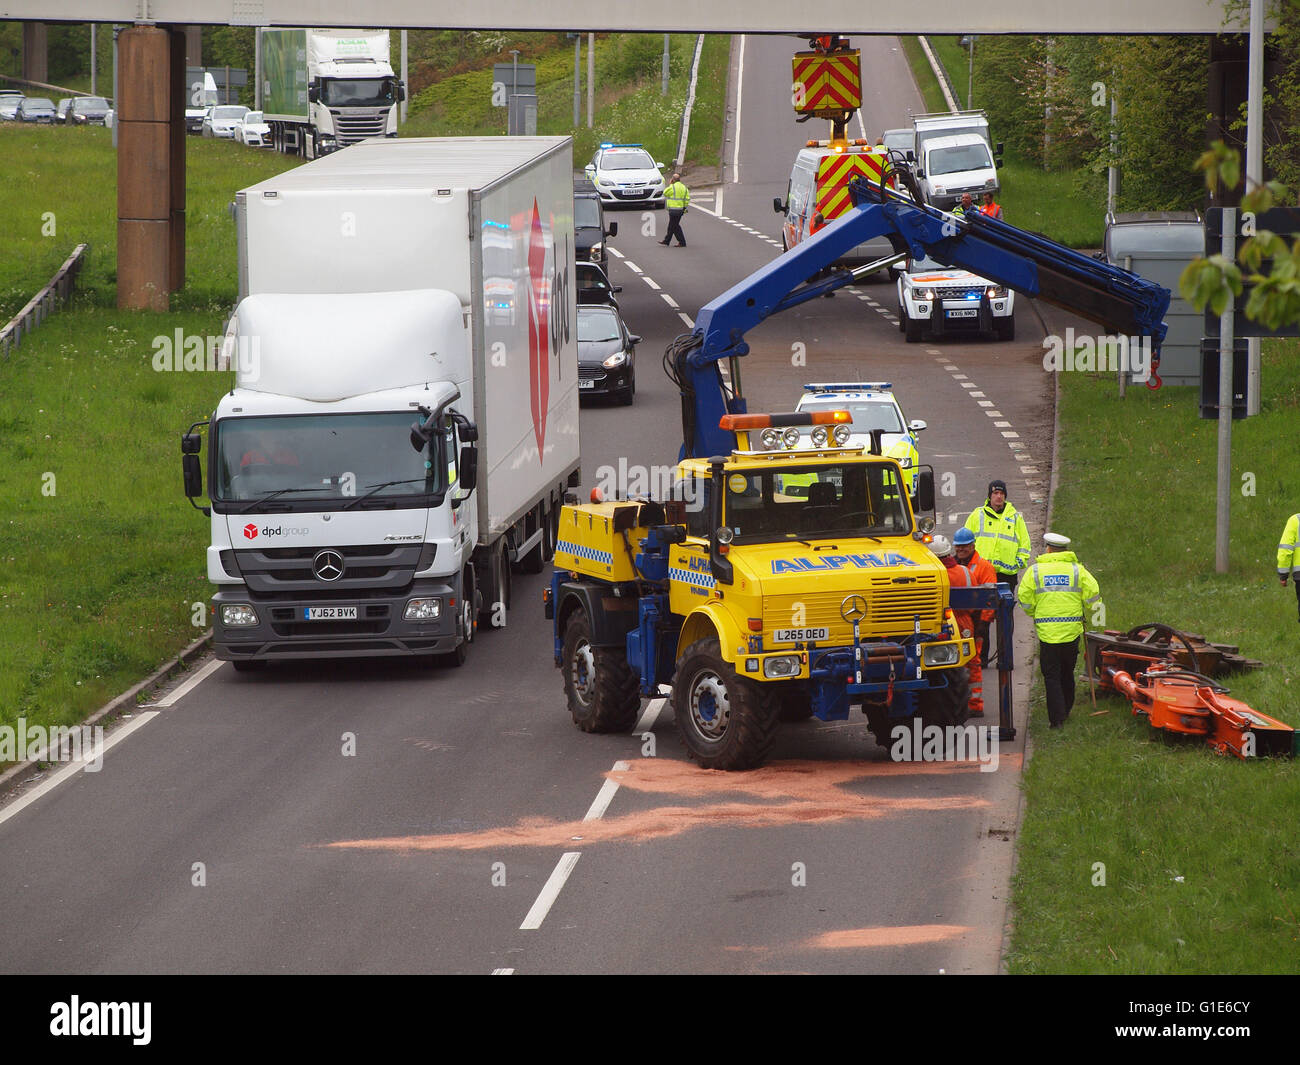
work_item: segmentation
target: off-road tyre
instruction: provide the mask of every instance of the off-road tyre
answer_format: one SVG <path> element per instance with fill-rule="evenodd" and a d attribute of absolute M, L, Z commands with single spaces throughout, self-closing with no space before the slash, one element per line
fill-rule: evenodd
<path fill-rule="evenodd" d="M 641 703 L 638 677 L 628 664 L 624 653 L 613 648 L 591 646 L 591 625 L 586 611 L 579 607 L 568 618 L 565 626 L 561 664 L 567 705 L 576 726 L 584 732 L 605 733 L 624 733 L 630 731 L 636 722 Z"/>
<path fill-rule="evenodd" d="M 773 746 L 780 713 L 780 695 L 773 685 L 755 683 L 737 675 L 734 669 L 722 659 L 718 639 L 706 638 L 695 642 L 688 647 L 677 664 L 673 685 L 673 703 L 679 731 L 690 754 L 703 768 L 729 770 L 751 769 L 764 764 Z M 710 717 L 719 724 L 712 729 L 706 723 Z"/>
<path fill-rule="evenodd" d="M 922 321 L 910 318 L 910 316 L 904 315 L 904 331 L 906 343 L 916 343 L 921 341 L 923 334 L 923 328 L 924 324 Z"/>
<path fill-rule="evenodd" d="M 1015 338 L 1015 318 L 1013 314 L 1003 318 L 994 318 L 995 335 L 999 341 L 1013 341 Z"/>

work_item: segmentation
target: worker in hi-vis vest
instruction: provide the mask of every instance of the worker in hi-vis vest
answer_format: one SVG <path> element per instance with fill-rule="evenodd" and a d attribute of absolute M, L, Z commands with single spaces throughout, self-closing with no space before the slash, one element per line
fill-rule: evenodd
<path fill-rule="evenodd" d="M 675 235 L 679 246 L 686 247 L 686 241 L 681 228 L 681 219 L 686 210 L 690 200 L 690 192 L 681 181 L 681 174 L 675 171 L 671 177 L 671 182 L 665 190 L 664 196 L 669 218 L 669 224 L 666 236 L 660 243 L 667 246 Z"/>
<path fill-rule="evenodd" d="M 1278 546 L 1277 569 L 1281 584 L 1285 586 L 1289 577 L 1300 571 L 1300 513 L 1291 516 L 1286 524 Z M 1298 612 L 1300 612 L 1300 578 L 1295 583 L 1297 598 Z"/>
<path fill-rule="evenodd" d="M 1101 600 L 1098 582 L 1068 549 L 1070 538 L 1054 533 L 1044 535 L 1046 550 L 1023 574 L 1017 593 L 1019 601 L 1033 620 L 1039 644 L 1039 664 L 1044 680 L 1050 728 L 1060 728 L 1068 717 L 1074 701 L 1074 674 L 1080 638 L 1084 631 L 1085 608 L 1094 608 Z"/>

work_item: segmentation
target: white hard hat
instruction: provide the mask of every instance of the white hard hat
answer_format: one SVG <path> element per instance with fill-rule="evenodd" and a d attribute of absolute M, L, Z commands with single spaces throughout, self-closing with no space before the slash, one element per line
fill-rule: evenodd
<path fill-rule="evenodd" d="M 932 553 L 941 558 L 952 553 L 953 547 L 950 541 L 942 535 L 936 534 L 929 546 Z"/>
<path fill-rule="evenodd" d="M 1044 543 L 1050 546 L 1060 548 L 1068 547 L 1071 543 L 1070 538 L 1058 533 L 1051 532 L 1044 534 Z"/>

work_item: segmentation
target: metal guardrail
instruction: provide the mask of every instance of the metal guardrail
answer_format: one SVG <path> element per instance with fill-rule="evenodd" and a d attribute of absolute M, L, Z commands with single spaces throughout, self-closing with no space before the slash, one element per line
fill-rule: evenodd
<path fill-rule="evenodd" d="M 19 347 L 24 332 L 29 333 L 71 296 L 89 244 L 83 243 L 78 245 L 47 284 L 0 330 L 0 356 L 7 358 L 11 350 Z"/>

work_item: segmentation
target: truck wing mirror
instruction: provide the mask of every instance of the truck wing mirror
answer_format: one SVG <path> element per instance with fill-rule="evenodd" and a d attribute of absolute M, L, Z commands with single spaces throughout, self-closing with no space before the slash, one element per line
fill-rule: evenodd
<path fill-rule="evenodd" d="M 320 99 L 319 79 L 312 79 L 307 88 L 308 99 L 310 103 L 318 103 Z"/>
<path fill-rule="evenodd" d="M 606 232 L 607 237 L 616 237 L 618 233 L 618 222 L 611 222 Z"/>
<path fill-rule="evenodd" d="M 934 483 L 933 472 L 931 468 L 925 467 L 918 472 L 918 478 L 916 500 L 916 511 L 933 511 L 935 506 Z"/>
<path fill-rule="evenodd" d="M 773 208 L 775 213 L 782 214 L 786 213 L 789 207 L 778 197 L 773 197 Z"/>
<path fill-rule="evenodd" d="M 192 453 L 187 453 L 182 456 L 182 461 L 185 495 L 191 499 L 201 496 L 203 492 L 201 465 L 199 455 Z"/>
<path fill-rule="evenodd" d="M 477 447 L 466 445 L 461 448 L 459 457 L 460 479 L 461 490 L 467 493 L 473 491 L 477 482 Z"/>
<path fill-rule="evenodd" d="M 399 81 L 397 88 L 397 99 L 399 103 L 405 101 L 407 98 L 406 88 L 404 82 Z"/>

